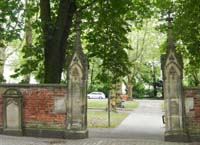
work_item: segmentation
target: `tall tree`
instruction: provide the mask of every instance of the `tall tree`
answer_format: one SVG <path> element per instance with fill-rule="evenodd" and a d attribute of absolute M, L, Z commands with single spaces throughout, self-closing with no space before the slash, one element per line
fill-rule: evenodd
<path fill-rule="evenodd" d="M 150 17 L 152 9 L 151 8 L 152 3 L 138 0 L 126 0 L 128 1 L 120 0 L 82 0 L 78 1 L 72 0 L 61 0 L 59 1 L 39 0 L 40 9 L 40 18 L 35 19 L 32 25 L 34 27 L 34 31 L 38 36 L 37 40 L 31 49 L 23 50 L 25 59 L 32 57 L 35 59 L 29 60 L 19 68 L 20 72 L 28 72 L 27 68 L 31 63 L 31 68 L 28 69 L 30 73 L 34 68 L 38 73 L 37 77 L 45 76 L 44 83 L 59 83 L 61 79 L 61 74 L 63 70 L 66 54 L 71 48 L 71 42 L 73 34 L 72 30 L 74 21 L 74 16 L 77 11 L 81 11 L 83 23 L 81 27 L 84 45 L 87 49 L 86 51 L 89 57 L 97 57 L 103 60 L 102 67 L 116 73 L 116 75 L 122 75 L 127 69 L 128 61 L 126 51 L 129 47 L 127 44 L 127 39 L 125 36 L 129 30 L 129 21 L 134 21 L 139 24 L 141 24 L 144 17 Z M 33 4 L 33 9 L 29 11 L 31 15 L 39 11 Z M 44 74 L 42 71 L 42 65 L 44 65 Z M 44 60 L 44 64 L 40 63 Z M 39 1 L 33 1 L 36 3 Z"/>
<path fill-rule="evenodd" d="M 5 61 L 5 51 L 8 43 L 16 39 L 20 39 L 20 35 L 22 24 L 21 12 L 23 7 L 21 0 L 9 0 L 7 1 L 0 1 L 0 50 L 1 48 L 0 53 L 0 83 L 3 79 L 3 68 Z"/>
<path fill-rule="evenodd" d="M 128 52 L 129 56 L 129 60 L 131 61 L 130 73 L 128 73 L 126 78 L 125 81 L 126 86 L 128 89 L 127 91 L 131 98 L 134 91 L 136 97 L 137 95 L 135 92 L 139 92 L 138 86 L 140 85 L 141 86 L 145 84 L 145 86 L 151 86 L 153 89 L 155 97 L 156 95 L 157 90 L 156 86 L 157 80 L 159 80 L 160 75 L 160 71 L 156 69 L 158 69 L 160 65 L 159 61 L 161 53 L 160 52 L 160 48 L 162 44 L 165 40 L 166 38 L 165 34 L 159 32 L 156 28 L 159 24 L 158 19 L 157 18 L 153 18 L 149 19 L 145 19 L 145 22 L 142 27 L 138 28 L 134 25 L 132 27 L 132 32 L 130 32 L 128 36 L 132 47 L 133 49 Z"/>
<path fill-rule="evenodd" d="M 67 44 L 66 41 L 69 35 L 73 16 L 76 10 L 76 8 L 75 1 L 71 0 L 60 0 L 60 1 L 58 5 L 57 14 L 55 22 L 54 21 L 52 17 L 52 12 L 50 0 L 40 0 L 40 6 L 41 16 L 43 35 L 44 51 L 45 63 L 44 61 L 45 69 L 45 83 L 60 83 L 61 75 L 63 67 L 65 57 L 65 53 Z"/>

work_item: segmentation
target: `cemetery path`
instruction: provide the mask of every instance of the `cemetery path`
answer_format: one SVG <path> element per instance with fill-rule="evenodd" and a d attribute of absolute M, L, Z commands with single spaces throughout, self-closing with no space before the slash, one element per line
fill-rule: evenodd
<path fill-rule="evenodd" d="M 109 129 L 105 128 L 103 129 L 89 129 L 90 137 L 98 137 L 111 138 L 138 139 L 148 139 L 159 140 L 163 140 L 164 132 L 164 125 L 162 122 L 162 116 L 164 113 L 161 109 L 161 105 L 163 102 L 163 100 L 135 100 L 139 103 L 139 107 L 131 113 L 130 114 L 120 125 L 120 126 L 114 129 Z"/>

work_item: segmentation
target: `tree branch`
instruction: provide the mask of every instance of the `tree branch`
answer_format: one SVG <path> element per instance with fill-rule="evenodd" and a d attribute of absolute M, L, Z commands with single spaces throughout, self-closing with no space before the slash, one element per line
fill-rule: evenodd
<path fill-rule="evenodd" d="M 42 23 L 43 21 L 42 27 L 44 35 L 45 40 L 48 40 L 48 36 L 50 31 L 50 24 L 51 20 L 50 7 L 50 1 L 48 0 L 40 0 L 40 5 L 41 17 Z"/>
<path fill-rule="evenodd" d="M 60 0 L 59 8 L 58 12 L 58 16 L 56 22 L 55 29 L 53 35 L 53 39 L 55 42 L 59 42 L 55 44 L 57 44 L 58 45 L 62 43 L 62 41 L 61 43 L 64 31 L 66 31 L 67 27 L 66 29 L 66 26 L 69 20 L 67 19 L 69 19 L 69 15 L 71 15 L 69 10 L 70 8 L 71 3 L 74 3 L 69 1 L 71 0 Z M 58 48 L 60 47 L 58 46 L 53 46 Z"/>
<path fill-rule="evenodd" d="M 66 56 L 61 54 L 65 54 L 66 47 L 67 45 L 67 41 L 69 34 L 72 23 L 72 21 L 74 14 L 76 11 L 76 6 L 75 2 L 71 2 L 70 5 L 69 9 L 68 10 L 68 19 L 67 17 L 65 28 L 62 35 L 60 51 L 61 55 L 60 53 L 61 64 L 62 62 L 61 66 L 63 66 L 65 57 Z"/>

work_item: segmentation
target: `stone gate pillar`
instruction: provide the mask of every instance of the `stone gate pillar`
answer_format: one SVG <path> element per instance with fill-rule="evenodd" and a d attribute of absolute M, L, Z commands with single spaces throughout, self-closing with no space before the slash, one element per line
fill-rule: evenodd
<path fill-rule="evenodd" d="M 67 107 L 67 113 L 66 124 L 67 130 L 66 134 L 67 138 L 84 138 L 88 137 L 87 124 L 87 97 L 86 92 L 87 86 L 88 66 L 86 57 L 83 52 L 82 50 L 80 38 L 80 30 L 79 26 L 81 21 L 77 21 L 76 24 L 76 38 L 75 40 L 73 54 L 68 63 L 68 90 L 67 103 L 66 101 Z"/>
<path fill-rule="evenodd" d="M 187 136 L 185 130 L 185 108 L 184 103 L 183 88 L 182 83 L 183 71 L 182 73 L 183 65 L 181 55 L 177 53 L 175 47 L 173 39 L 172 30 L 172 18 L 169 17 L 167 20 L 169 21 L 168 42 L 167 50 L 167 54 L 162 56 L 162 61 L 163 81 L 164 100 L 165 104 L 165 140 L 168 141 L 187 141 Z"/>

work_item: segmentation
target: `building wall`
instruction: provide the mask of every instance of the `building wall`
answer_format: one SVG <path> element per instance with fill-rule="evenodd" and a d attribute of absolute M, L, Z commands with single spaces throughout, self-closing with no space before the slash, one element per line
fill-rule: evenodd
<path fill-rule="evenodd" d="M 23 128 L 37 128 L 41 129 L 43 128 L 60 129 L 65 128 L 66 114 L 63 110 L 59 111 L 58 108 L 60 106 L 56 106 L 57 99 L 62 101 L 66 99 L 63 98 L 66 98 L 67 94 L 67 86 L 63 85 L 1 85 L 0 88 L 0 126 L 2 129 L 3 119 L 3 113 L 2 109 L 3 103 L 3 93 L 9 88 L 15 88 L 19 90 L 22 94 L 22 112 Z M 65 106 L 61 107 L 61 108 L 66 107 Z"/>

